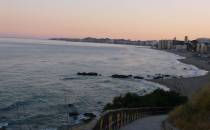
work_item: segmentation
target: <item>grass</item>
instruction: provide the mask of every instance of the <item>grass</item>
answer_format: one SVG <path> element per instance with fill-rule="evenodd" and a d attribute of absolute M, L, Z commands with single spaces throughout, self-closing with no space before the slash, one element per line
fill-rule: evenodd
<path fill-rule="evenodd" d="M 174 125 L 182 130 L 210 130 L 210 86 L 208 87 L 206 87 L 199 92 L 194 95 L 191 100 L 190 100 L 185 104 L 179 107 L 169 114 L 169 119 Z"/>

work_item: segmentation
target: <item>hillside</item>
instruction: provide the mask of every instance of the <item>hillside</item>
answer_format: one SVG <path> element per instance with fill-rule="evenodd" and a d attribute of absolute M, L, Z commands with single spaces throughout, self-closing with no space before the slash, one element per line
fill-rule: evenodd
<path fill-rule="evenodd" d="M 210 86 L 208 87 L 206 87 L 202 90 L 194 95 L 191 100 L 189 100 L 186 104 L 179 107 L 171 113 L 169 119 L 174 125 L 182 130 L 210 130 Z"/>

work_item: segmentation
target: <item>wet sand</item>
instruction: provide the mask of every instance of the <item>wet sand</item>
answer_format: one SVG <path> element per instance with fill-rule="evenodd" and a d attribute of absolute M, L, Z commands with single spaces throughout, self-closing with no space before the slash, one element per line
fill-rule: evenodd
<path fill-rule="evenodd" d="M 173 90 L 189 97 L 190 97 L 200 89 L 205 86 L 209 85 L 210 83 L 210 73 L 206 74 L 208 75 L 203 76 L 188 78 L 169 79 L 164 79 L 150 80 L 152 81 L 166 86 L 172 90 Z M 171 51 L 169 52 L 174 53 L 178 55 L 186 57 L 186 59 L 179 60 L 182 62 L 188 64 L 193 65 L 201 69 L 203 69 L 209 71 L 210 71 L 210 58 L 204 58 L 196 56 L 195 55 L 195 54 L 188 52 L 183 52 Z"/>

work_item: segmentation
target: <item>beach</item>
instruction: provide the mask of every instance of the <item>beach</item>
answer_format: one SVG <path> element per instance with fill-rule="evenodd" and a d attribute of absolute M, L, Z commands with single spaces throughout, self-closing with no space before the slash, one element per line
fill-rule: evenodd
<path fill-rule="evenodd" d="M 149 80 L 160 84 L 161 84 L 166 86 L 172 90 L 180 93 L 189 97 L 190 97 L 200 89 L 210 83 L 210 73 L 205 74 L 207 75 L 202 76 L 186 78 L 168 79 L 161 79 Z M 170 52 L 187 58 L 179 60 L 180 61 L 183 63 L 193 65 L 201 69 L 203 69 L 209 71 L 210 71 L 210 58 L 204 57 L 200 57 L 190 52 L 184 51 L 168 51 Z"/>

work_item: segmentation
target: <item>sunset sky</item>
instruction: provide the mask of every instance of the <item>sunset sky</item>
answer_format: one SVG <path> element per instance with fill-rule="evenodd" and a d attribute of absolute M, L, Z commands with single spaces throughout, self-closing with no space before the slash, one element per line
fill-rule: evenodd
<path fill-rule="evenodd" d="M 179 39 L 183 39 L 186 34 L 192 39 L 199 37 L 210 37 L 210 0 L 0 0 L 0 37 L 13 37 L 36 38 L 64 37 L 81 38 L 89 36 L 94 37 L 124 38 L 145 40 L 169 38 L 177 37 Z"/>

